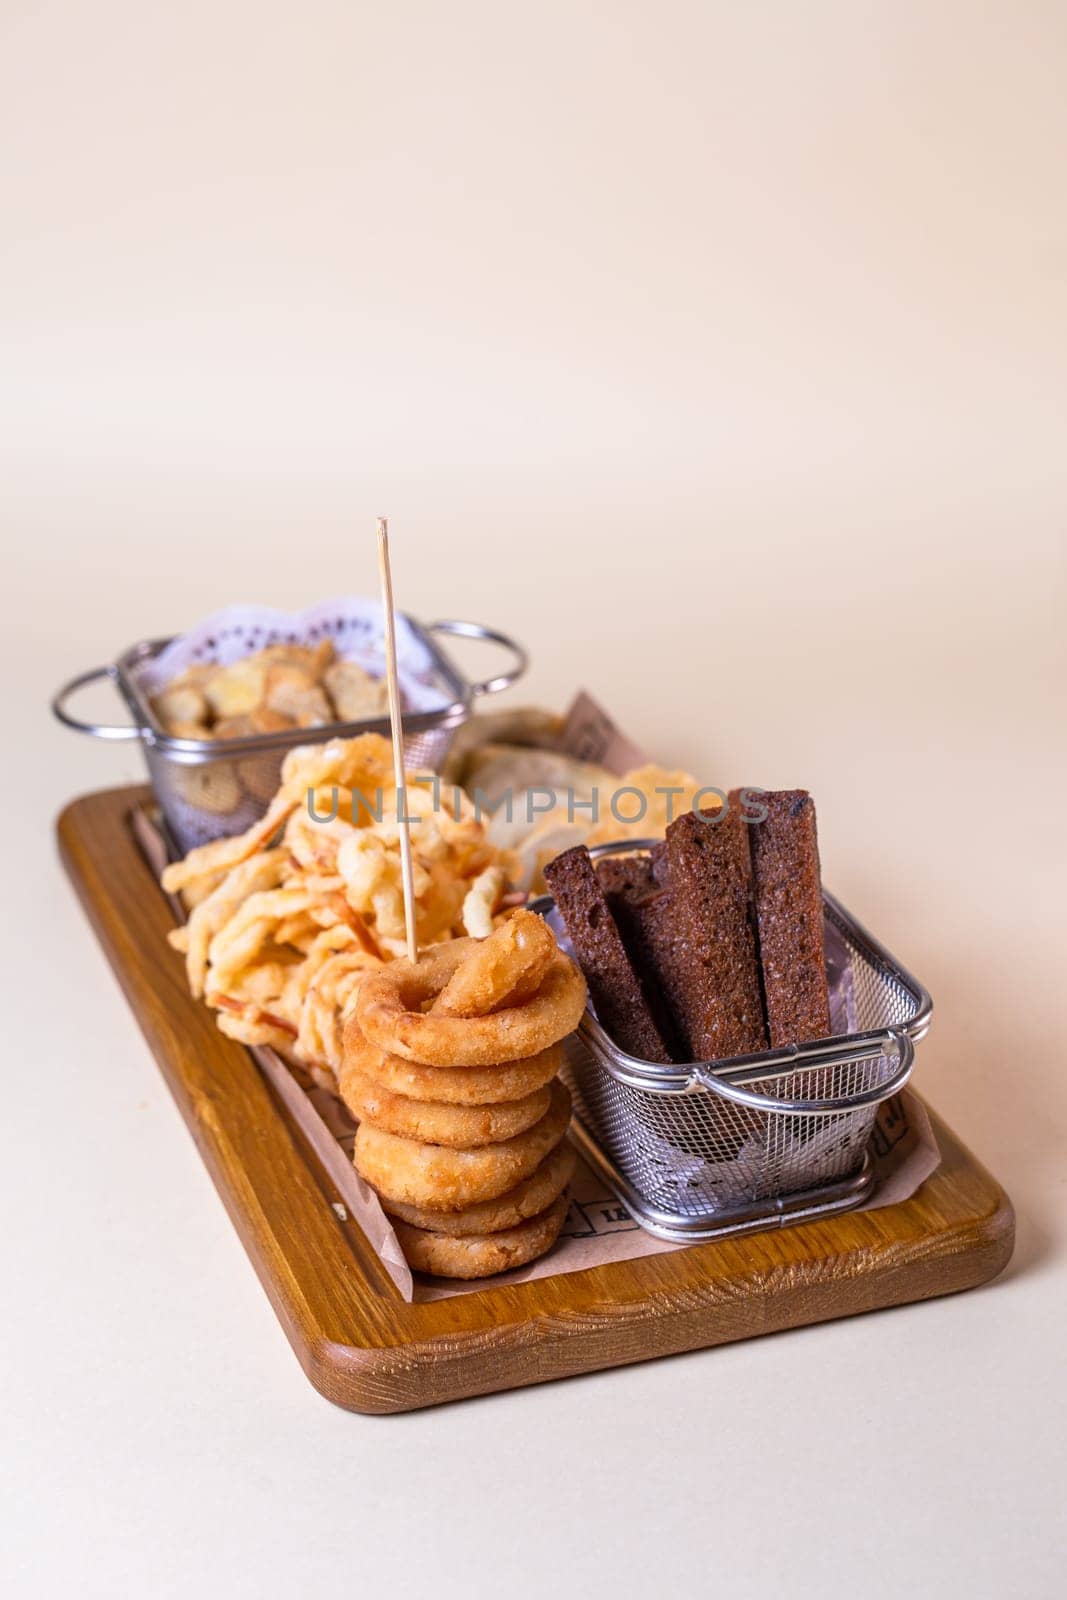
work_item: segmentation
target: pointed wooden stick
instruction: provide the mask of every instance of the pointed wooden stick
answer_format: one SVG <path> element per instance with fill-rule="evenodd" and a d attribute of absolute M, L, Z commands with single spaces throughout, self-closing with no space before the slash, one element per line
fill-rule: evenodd
<path fill-rule="evenodd" d="M 399 828 L 407 950 L 409 960 L 414 964 L 418 960 L 412 854 L 404 766 L 402 717 L 397 667 L 394 605 L 389 557 L 387 519 L 377 518 L 377 532 L 379 565 L 385 632 L 387 679 Z"/>

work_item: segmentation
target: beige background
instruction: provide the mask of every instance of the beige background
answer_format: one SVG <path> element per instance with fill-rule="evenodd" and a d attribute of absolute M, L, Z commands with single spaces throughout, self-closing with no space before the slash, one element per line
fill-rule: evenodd
<path fill-rule="evenodd" d="M 10 738 L 3 865 L 9 1135 L 0 1168 L 4 1207 L 1 1561 L 18 1596 L 563 1593 L 878 1596 L 918 1592 L 1049 1597 L 1063 1588 L 1054 1535 L 1064 1493 L 1063 781 L 1067 223 L 1063 187 L 1067 10 L 1058 0 L 547 4 L 36 3 L 0 0 L 0 436 L 5 612 L 0 648 Z M 399 598 L 418 616 L 469 615 L 515 631 L 536 653 L 527 696 L 556 705 L 587 684 L 652 753 L 717 783 L 806 784 L 818 797 L 826 880 L 929 984 L 938 1008 L 917 1081 L 1012 1191 L 1020 1246 L 1002 1282 L 970 1296 L 414 1417 L 365 1421 L 329 1408 L 303 1379 L 53 859 L 49 818 L 70 794 L 138 776 L 137 753 L 78 740 L 47 721 L 45 698 L 63 676 L 238 597 L 294 605 L 374 584 L 373 517 L 390 514 Z"/>

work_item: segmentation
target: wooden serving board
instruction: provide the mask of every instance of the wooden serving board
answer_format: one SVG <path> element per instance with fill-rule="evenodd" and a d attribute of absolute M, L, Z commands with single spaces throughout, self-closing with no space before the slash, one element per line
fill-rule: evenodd
<path fill-rule="evenodd" d="M 337 1196 L 246 1049 L 218 1032 L 211 1013 L 186 993 L 183 968 L 164 941 L 173 919 L 132 834 L 130 813 L 151 796 L 145 788 L 121 788 L 84 796 L 66 808 L 57 826 L 65 866 L 283 1327 L 309 1379 L 324 1396 L 342 1406 L 367 1413 L 397 1412 L 719 1344 L 975 1287 L 995 1276 L 1009 1260 L 1014 1242 L 1014 1212 L 1004 1191 L 937 1117 L 932 1118 L 943 1159 L 936 1173 L 905 1203 L 525 1282 L 487 1288 L 429 1303 L 405 1304 L 354 1223 L 341 1221 L 330 1205 Z"/>

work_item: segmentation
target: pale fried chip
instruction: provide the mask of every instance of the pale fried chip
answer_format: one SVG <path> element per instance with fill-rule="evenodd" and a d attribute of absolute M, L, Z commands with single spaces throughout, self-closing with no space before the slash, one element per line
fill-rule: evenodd
<path fill-rule="evenodd" d="M 279 752 L 267 751 L 260 754 L 249 756 L 235 765 L 243 789 L 257 805 L 268 807 L 278 788 L 280 767 Z M 249 720 L 253 723 L 259 714 L 255 712 Z"/>
<path fill-rule="evenodd" d="M 329 664 L 333 661 L 335 653 L 333 642 L 327 637 L 314 646 L 310 646 L 293 643 L 280 643 L 266 647 L 258 653 L 259 658 L 269 665 L 282 664 L 301 668 L 313 679 L 318 679 Z"/>
<path fill-rule="evenodd" d="M 267 670 L 263 701 L 268 711 L 287 717 L 300 726 L 323 725 L 333 720 L 333 712 L 325 693 L 305 668 L 296 665 L 272 664 Z"/>
<path fill-rule="evenodd" d="M 233 717 L 250 712 L 264 700 L 265 666 L 254 657 L 249 657 L 217 669 L 204 683 L 203 693 L 215 717 L 220 718 Z"/>
<path fill-rule="evenodd" d="M 212 815 L 230 815 L 241 805 L 242 789 L 235 769 L 230 763 L 212 760 L 204 765 L 190 766 L 174 765 L 171 776 L 174 787 L 188 805 Z"/>
<path fill-rule="evenodd" d="M 388 690 L 384 680 L 373 678 L 353 661 L 336 661 L 326 669 L 323 680 L 339 719 L 343 721 L 356 721 L 386 715 L 388 707 Z"/>
<path fill-rule="evenodd" d="M 210 720 L 210 710 L 207 699 L 200 689 L 191 684 L 179 680 L 152 700 L 152 708 L 158 720 L 168 732 L 175 733 L 177 724 L 206 731 Z"/>
<path fill-rule="evenodd" d="M 152 699 L 153 711 L 167 733 L 175 737 L 228 739 L 295 726 L 321 725 L 340 720 L 355 720 L 353 686 L 363 683 L 368 717 L 383 714 L 378 684 L 353 663 L 335 662 L 333 641 L 324 639 L 314 646 L 291 643 L 277 643 L 229 664 L 197 662 L 183 672 Z M 334 702 L 323 675 L 334 667 L 342 669 L 335 679 L 346 704 L 344 711 Z"/>

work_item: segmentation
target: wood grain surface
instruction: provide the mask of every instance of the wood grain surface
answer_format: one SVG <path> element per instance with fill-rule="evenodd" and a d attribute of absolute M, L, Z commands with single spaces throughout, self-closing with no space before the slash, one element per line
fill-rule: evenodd
<path fill-rule="evenodd" d="M 369 1413 L 391 1413 L 650 1359 L 971 1288 L 995 1276 L 1010 1258 L 1014 1240 L 1014 1212 L 1003 1190 L 936 1116 L 931 1116 L 943 1157 L 938 1171 L 906 1203 L 514 1285 L 489 1287 L 440 1302 L 406 1305 L 356 1228 L 334 1214 L 332 1188 L 245 1048 L 218 1032 L 211 1013 L 186 991 L 182 961 L 165 943 L 173 917 L 131 833 L 129 815 L 151 792 L 134 786 L 91 794 L 70 803 L 57 822 L 60 848 L 68 873 L 298 1358 L 315 1388 L 341 1406 Z"/>

